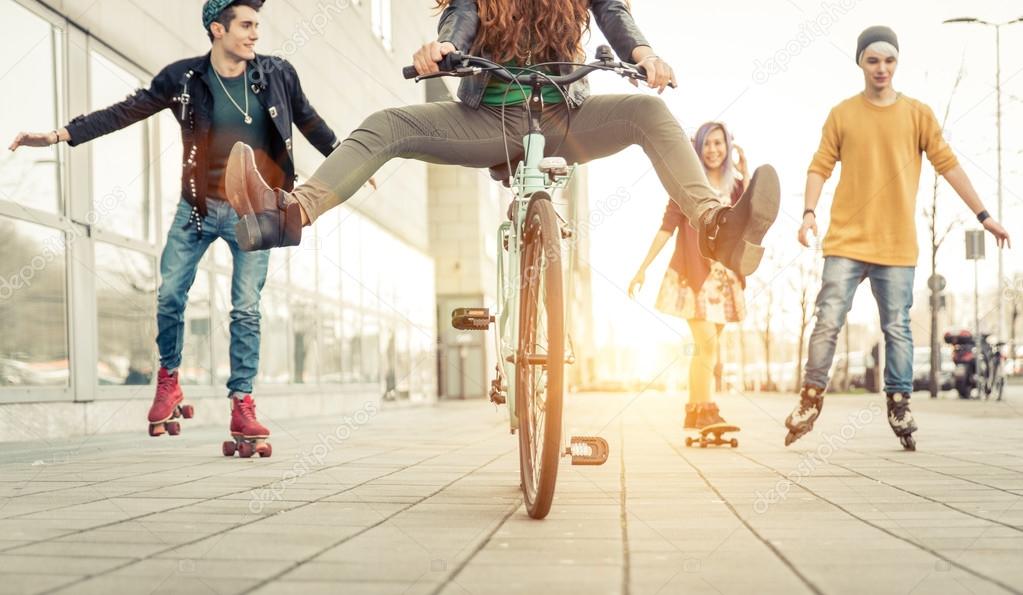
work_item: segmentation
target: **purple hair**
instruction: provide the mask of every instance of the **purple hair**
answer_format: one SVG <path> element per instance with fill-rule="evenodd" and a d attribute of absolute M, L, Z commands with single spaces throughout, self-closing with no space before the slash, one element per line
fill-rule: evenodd
<path fill-rule="evenodd" d="M 721 129 L 725 138 L 726 149 L 724 159 L 719 169 L 722 183 L 724 187 L 718 189 L 726 200 L 731 194 L 732 188 L 735 184 L 736 168 L 732 161 L 733 138 L 724 123 L 711 121 L 701 125 L 697 131 L 693 141 L 694 147 L 704 168 L 707 169 L 707 165 L 703 161 L 702 150 L 710 133 L 717 129 Z"/>

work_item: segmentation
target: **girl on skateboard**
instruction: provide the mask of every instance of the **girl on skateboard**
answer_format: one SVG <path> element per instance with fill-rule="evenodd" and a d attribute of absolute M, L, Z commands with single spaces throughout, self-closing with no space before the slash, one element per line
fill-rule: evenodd
<path fill-rule="evenodd" d="M 660 311 L 686 320 L 693 336 L 694 348 L 689 371 L 689 401 L 685 407 L 684 428 L 701 430 L 712 425 L 726 423 L 713 400 L 714 382 L 719 363 L 719 338 L 725 324 L 741 321 L 745 314 L 744 296 L 745 278 L 716 261 L 705 258 L 701 255 L 695 230 L 673 200 L 669 198 L 660 228 L 656 234 L 645 258 L 629 285 L 628 293 L 632 298 L 644 283 L 646 270 L 672 236 L 676 236 L 674 252 L 659 291 L 655 306 Z M 732 205 L 741 197 L 749 182 L 747 163 L 742 149 L 734 144 L 726 126 L 719 122 L 707 122 L 699 128 L 693 142 L 710 184 L 723 204 Z M 733 158 L 733 150 L 737 156 L 737 163 Z"/>

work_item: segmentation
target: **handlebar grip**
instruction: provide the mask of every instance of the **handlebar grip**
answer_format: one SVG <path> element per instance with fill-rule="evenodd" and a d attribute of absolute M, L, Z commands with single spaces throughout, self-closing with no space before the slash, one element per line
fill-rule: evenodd
<path fill-rule="evenodd" d="M 454 51 L 444 56 L 437 66 L 441 72 L 452 72 L 457 68 L 459 63 L 466 58 L 461 52 Z M 406 79 L 413 79 L 417 77 L 418 73 L 414 66 L 407 66 L 402 69 L 402 76 Z"/>

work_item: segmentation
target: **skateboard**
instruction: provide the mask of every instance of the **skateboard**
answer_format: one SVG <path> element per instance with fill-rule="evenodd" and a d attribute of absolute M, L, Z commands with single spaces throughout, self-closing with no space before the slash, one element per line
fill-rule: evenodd
<path fill-rule="evenodd" d="M 706 448 L 710 445 L 723 445 L 727 444 L 734 448 L 739 447 L 737 438 L 723 439 L 722 435 L 726 433 L 742 431 L 739 427 L 731 424 L 715 424 L 703 428 L 699 430 L 699 437 L 688 436 L 684 439 L 687 447 L 697 444 L 702 448 Z"/>
<path fill-rule="evenodd" d="M 180 422 L 174 420 L 179 418 L 190 419 L 194 417 L 194 406 L 181 403 L 175 407 L 170 417 L 158 422 L 150 422 L 149 427 L 149 435 L 153 437 L 159 436 L 165 433 L 174 436 L 180 434 L 181 430 Z"/>
<path fill-rule="evenodd" d="M 237 453 L 242 458 L 249 458 L 256 454 L 264 458 L 270 457 L 272 453 L 272 447 L 265 437 L 246 437 L 240 434 L 232 433 L 233 440 L 224 441 L 222 445 L 222 452 L 224 456 L 230 457 Z"/>

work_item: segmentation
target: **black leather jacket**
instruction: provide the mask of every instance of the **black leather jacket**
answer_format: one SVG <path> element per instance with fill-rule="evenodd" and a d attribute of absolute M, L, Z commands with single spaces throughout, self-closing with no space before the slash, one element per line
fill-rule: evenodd
<path fill-rule="evenodd" d="M 206 55 L 178 61 L 162 69 L 153 79 L 149 89 L 140 89 L 123 101 L 106 108 L 74 118 L 66 127 L 70 135 L 69 145 L 74 146 L 123 128 L 166 109 L 172 109 L 181 129 L 184 153 L 182 158 L 181 195 L 193 206 L 193 216 L 206 216 L 207 162 L 208 139 L 213 111 L 213 102 L 208 75 L 210 56 Z M 307 100 L 294 67 L 285 60 L 274 57 L 258 55 L 249 65 L 251 87 L 273 122 L 270 161 L 260 164 L 260 171 L 270 186 L 292 190 L 295 180 L 292 123 L 326 157 L 340 143 L 334 133 Z"/>
<path fill-rule="evenodd" d="M 649 45 L 636 25 L 625 3 L 621 0 L 591 0 L 590 9 L 597 25 L 621 60 L 631 62 L 633 50 L 637 47 Z M 452 43 L 459 51 L 469 52 L 475 40 L 480 21 L 476 0 L 452 0 L 442 13 L 438 25 L 438 41 Z M 480 105 L 486 87 L 490 80 L 490 74 L 485 72 L 478 75 L 462 79 L 458 91 L 458 97 L 463 103 L 475 109 Z M 577 108 L 589 94 L 589 85 L 586 78 L 571 85 L 568 90 L 569 105 Z M 561 67 L 561 74 L 569 74 L 571 67 Z M 483 58 L 490 58 L 484 53 Z"/>

